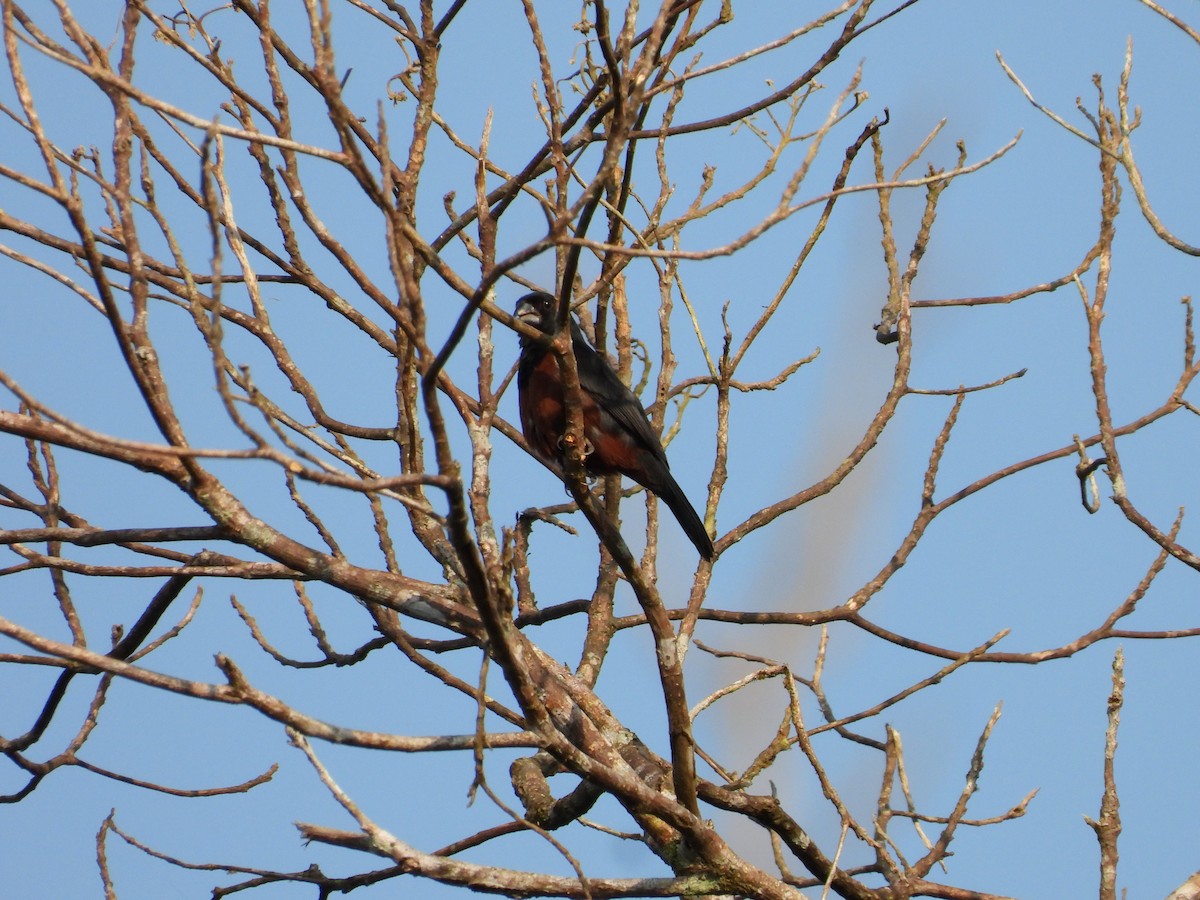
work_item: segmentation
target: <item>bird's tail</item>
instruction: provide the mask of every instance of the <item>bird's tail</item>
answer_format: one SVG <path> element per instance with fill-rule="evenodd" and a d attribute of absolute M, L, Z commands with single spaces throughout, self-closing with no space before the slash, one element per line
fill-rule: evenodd
<path fill-rule="evenodd" d="M 658 484 L 645 485 L 665 503 L 672 512 L 682 528 L 703 558 L 712 560 L 715 555 L 714 546 L 701 518 L 669 471 L 664 471 Z"/>

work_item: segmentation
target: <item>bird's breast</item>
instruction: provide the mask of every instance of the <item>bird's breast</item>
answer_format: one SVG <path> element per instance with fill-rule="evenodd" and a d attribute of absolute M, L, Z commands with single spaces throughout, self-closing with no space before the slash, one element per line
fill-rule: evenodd
<path fill-rule="evenodd" d="M 560 440 L 566 430 L 566 404 L 557 362 L 552 354 L 546 354 L 528 370 L 521 385 L 520 408 L 523 433 L 531 448 L 545 460 L 561 463 L 562 455 Z M 585 388 L 581 392 L 584 435 L 591 448 L 584 464 L 590 474 L 635 473 L 644 463 L 642 458 L 644 451 L 636 444 L 628 433 Z"/>

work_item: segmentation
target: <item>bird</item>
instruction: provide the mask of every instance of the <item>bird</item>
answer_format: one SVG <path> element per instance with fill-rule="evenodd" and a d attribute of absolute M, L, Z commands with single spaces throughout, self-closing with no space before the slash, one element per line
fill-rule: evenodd
<path fill-rule="evenodd" d="M 703 522 L 672 475 L 664 449 L 636 396 L 620 379 L 604 357 L 588 341 L 574 317 L 569 317 L 572 345 L 580 383 L 586 454 L 583 464 L 588 475 L 624 474 L 661 499 L 666 504 L 702 557 L 711 560 L 716 555 L 712 541 Z M 517 379 L 522 430 L 530 449 L 546 463 L 561 468 L 563 456 L 562 439 L 566 431 L 566 405 L 558 362 L 546 343 L 522 334 Z M 548 335 L 556 331 L 557 298 L 540 290 L 519 298 L 514 317 Z"/>

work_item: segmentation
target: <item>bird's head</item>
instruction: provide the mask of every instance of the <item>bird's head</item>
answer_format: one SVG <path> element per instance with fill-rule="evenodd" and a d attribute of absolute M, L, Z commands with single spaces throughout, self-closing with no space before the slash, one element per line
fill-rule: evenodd
<path fill-rule="evenodd" d="M 534 292 L 524 296 L 518 300 L 514 312 L 515 317 L 522 322 L 546 333 L 552 333 L 554 329 L 557 306 L 557 299 L 550 294 L 543 292 Z"/>

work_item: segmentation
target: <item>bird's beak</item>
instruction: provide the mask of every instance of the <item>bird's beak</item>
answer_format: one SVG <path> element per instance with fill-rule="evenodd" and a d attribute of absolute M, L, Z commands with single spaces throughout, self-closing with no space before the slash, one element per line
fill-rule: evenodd
<path fill-rule="evenodd" d="M 541 325 L 541 314 L 533 303 L 520 303 L 515 311 L 515 318 L 526 324 L 539 329 Z"/>

